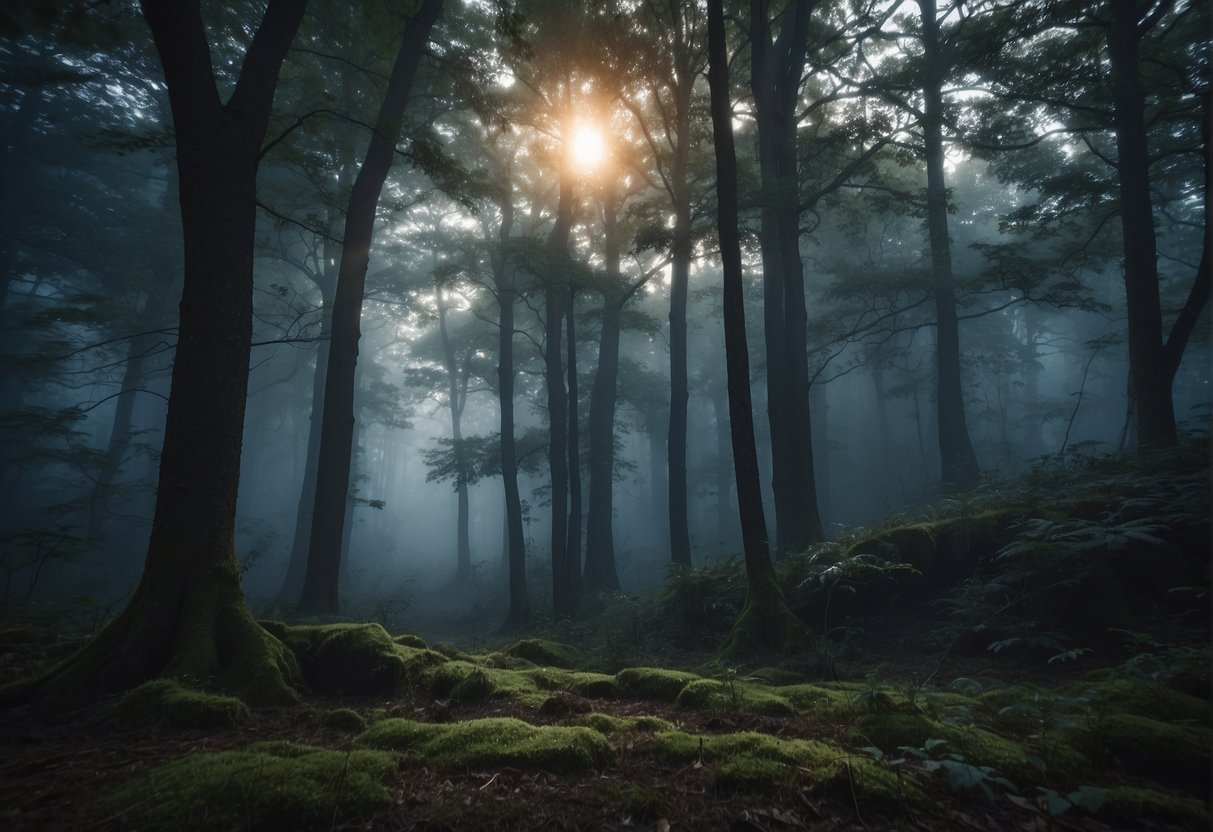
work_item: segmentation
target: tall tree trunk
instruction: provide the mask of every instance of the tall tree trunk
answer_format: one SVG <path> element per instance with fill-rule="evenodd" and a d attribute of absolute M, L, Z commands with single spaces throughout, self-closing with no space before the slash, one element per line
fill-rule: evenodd
<path fill-rule="evenodd" d="M 466 391 L 462 385 L 454 348 L 449 335 L 447 324 L 447 310 L 442 287 L 438 286 L 437 291 L 438 321 L 444 362 L 448 380 L 448 407 L 451 418 L 452 436 L 456 473 L 457 516 L 456 527 L 457 559 L 454 584 L 465 585 L 471 578 L 471 560 L 469 536 L 469 514 L 468 475 L 465 449 L 463 443 L 461 420 L 464 406 Z"/>
<path fill-rule="evenodd" d="M 554 614 L 559 617 L 571 614 L 573 605 L 569 587 L 568 534 L 568 403 L 563 373 L 561 341 L 562 329 L 570 292 L 568 285 L 557 280 L 557 273 L 563 271 L 567 264 L 569 235 L 571 230 L 573 211 L 571 173 L 562 170 L 556 222 L 548 238 L 549 270 L 545 292 L 545 374 L 549 423 L 549 441 L 548 456 L 551 491 L 551 564 Z"/>
<path fill-rule="evenodd" d="M 143 576 L 127 608 L 84 649 L 37 680 L 6 691 L 5 699 L 20 699 L 36 693 L 74 698 L 126 689 L 156 674 L 213 680 L 256 701 L 284 701 L 295 697 L 290 678 L 297 669 L 289 651 L 256 624 L 245 607 L 233 540 L 252 329 L 253 260 L 256 216 L 256 173 L 279 70 L 303 15 L 303 0 L 271 0 L 246 54 L 236 86 L 226 104 L 219 99 L 198 1 L 143 0 L 142 6 L 164 68 L 175 128 L 184 242 L 184 286 L 155 512 Z"/>
<path fill-rule="evenodd" d="M 144 339 L 132 339 L 130 343 L 122 380 L 116 403 L 110 435 L 100 471 L 90 495 L 86 538 L 98 545 L 102 544 L 105 525 L 109 517 L 114 481 L 119 473 L 130 443 L 131 425 L 135 394 L 142 382 L 144 363 L 144 354 L 148 346 Z"/>
<path fill-rule="evenodd" d="M 1150 192 L 1149 153 L 1145 123 L 1145 90 L 1138 66 L 1138 51 L 1140 40 L 1138 5 L 1134 0 L 1110 0 L 1112 19 L 1108 40 L 1115 129 L 1118 154 L 1117 164 L 1124 254 L 1124 279 L 1126 291 L 1130 370 L 1137 411 L 1138 444 L 1142 449 L 1170 446 L 1178 441 L 1171 389 L 1172 375 L 1166 372 L 1153 211 Z"/>
<path fill-rule="evenodd" d="M 332 304 L 336 281 L 337 257 L 326 257 L 317 286 L 321 293 L 320 328 L 318 335 L 311 393 L 311 403 L 305 461 L 291 550 L 286 575 L 278 596 L 279 604 L 295 603 L 300 596 L 306 569 L 317 482 L 322 421 L 325 375 L 327 368 L 331 330 Z"/>
<path fill-rule="evenodd" d="M 924 65 L 923 78 L 924 110 L 922 124 L 927 172 L 927 223 L 932 262 L 937 329 L 937 421 L 943 485 L 948 488 L 967 490 L 977 485 L 979 470 L 966 425 L 961 374 L 958 324 L 948 229 L 942 126 L 943 111 L 942 90 L 946 69 L 939 42 L 939 29 L 935 0 L 919 0 L 923 32 Z"/>
<path fill-rule="evenodd" d="M 673 167 L 675 224 L 672 248 L 670 314 L 670 382 L 671 388 L 669 426 L 667 437 L 670 546 L 671 563 L 691 566 L 687 484 L 687 413 L 689 397 L 687 339 L 687 309 L 690 265 L 692 250 L 690 207 L 686 184 L 687 146 L 685 141 L 680 143 Z M 688 125 L 679 134 L 684 135 L 690 130 Z"/>
<path fill-rule="evenodd" d="M 575 313 L 576 293 L 570 289 L 567 316 L 567 343 L 568 431 L 569 512 L 566 550 L 568 591 L 570 595 L 570 603 L 574 605 L 581 590 L 582 565 L 581 560 L 583 507 L 580 456 L 579 415 Z"/>
<path fill-rule="evenodd" d="M 799 252 L 799 176 L 796 147 L 796 104 L 806 57 L 809 20 L 816 0 L 798 0 L 787 8 L 779 35 L 772 42 L 769 22 L 770 0 L 751 0 L 751 86 L 755 104 L 763 201 L 760 232 L 764 295 L 764 334 L 767 357 L 768 414 L 772 448 L 772 481 L 776 514 L 777 554 L 782 557 L 823 539 L 812 456 L 803 267 Z"/>
<path fill-rule="evenodd" d="M 408 21 L 362 167 L 354 183 L 347 211 L 338 282 L 334 299 L 331 341 L 326 374 L 316 496 L 307 566 L 300 601 L 301 608 L 312 613 L 333 613 L 337 611 L 342 536 L 350 488 L 350 460 L 354 428 L 353 400 L 362 304 L 379 195 L 392 163 L 410 90 L 426 41 L 441 9 L 442 0 L 423 0 L 415 15 Z"/>
<path fill-rule="evenodd" d="M 717 177 L 718 225 L 724 277 L 723 296 L 725 343 L 732 445 L 747 581 L 747 598 L 723 652 L 727 655 L 752 654 L 753 647 L 783 647 L 793 619 L 776 581 L 770 554 L 762 500 L 753 423 L 738 224 L 737 174 L 729 90 L 722 0 L 708 0 L 709 78 Z"/>
<path fill-rule="evenodd" d="M 728 398 L 727 379 L 712 383 L 711 394 L 715 424 L 716 450 L 715 474 L 717 495 L 716 506 L 717 535 L 723 553 L 732 552 L 735 542 L 734 525 L 731 521 L 732 513 L 729 508 L 733 481 L 731 447 L 731 434 L 728 416 Z"/>
<path fill-rule="evenodd" d="M 499 203 L 502 214 L 499 236 L 499 248 L 491 258 L 499 308 L 498 347 L 498 389 L 500 432 L 500 449 L 505 505 L 505 560 L 508 579 L 508 613 L 501 630 L 510 631 L 522 626 L 530 620 L 530 607 L 526 579 L 525 541 L 517 472 L 517 459 L 515 439 L 514 396 L 515 375 L 513 354 L 514 310 L 517 293 L 513 268 L 509 263 L 506 246 L 510 239 L 514 222 L 514 214 L 509 174 L 505 178 L 505 188 Z"/>
<path fill-rule="evenodd" d="M 622 293 L 608 289 L 603 294 L 603 311 L 596 371 L 592 387 L 588 418 L 589 438 L 589 472 L 590 476 L 584 585 L 587 591 L 617 592 L 620 588 L 616 569 L 613 532 L 614 426 L 618 381 L 622 307 L 628 297 Z M 605 272 L 608 287 L 618 287 L 620 282 L 620 245 L 617 221 L 617 206 L 612 192 L 608 192 L 603 204 Z"/>

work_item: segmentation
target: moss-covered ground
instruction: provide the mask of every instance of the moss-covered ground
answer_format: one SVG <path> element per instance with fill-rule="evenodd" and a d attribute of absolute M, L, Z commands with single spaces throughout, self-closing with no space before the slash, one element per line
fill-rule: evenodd
<path fill-rule="evenodd" d="M 5 829 L 403 829 L 620 829 L 973 828 L 1204 829 L 1209 825 L 1209 701 L 1161 681 L 1114 669 L 1089 670 L 1053 685 L 1003 684 L 966 677 L 917 689 L 877 679 L 834 681 L 708 665 L 694 670 L 641 666 L 600 673 L 573 647 L 537 640 L 448 656 L 375 625 L 269 625 L 268 629 L 295 651 L 313 694 L 297 706 L 249 709 L 236 700 L 164 680 L 149 683 L 88 713 L 8 712 L 4 722 L 3 823 Z M 325 686 L 318 675 L 329 665 L 342 670 L 341 684 Z"/>
<path fill-rule="evenodd" d="M 779 565 L 779 578 L 809 635 L 779 655 L 717 656 L 741 600 L 737 563 L 673 574 L 663 591 L 646 602 L 615 598 L 581 622 L 536 627 L 514 640 L 393 632 L 376 623 L 260 622 L 298 664 L 300 701 L 275 707 L 249 706 L 202 679 L 154 680 L 81 711 L 58 712 L 34 705 L 0 712 L 0 830 L 248 829 L 491 830 L 972 830 L 1202 830 L 1210 828 L 1211 732 L 1208 633 L 1208 502 L 1185 503 L 1196 475 L 1182 463 L 1156 473 L 1096 472 L 1099 485 L 1085 490 L 1060 477 L 1055 500 L 1041 488 L 935 518 L 909 517 Z M 5 681 L 36 673 L 65 652 L 42 632 L 12 629 L 3 634 Z M 899 571 L 881 553 L 914 564 Z"/>

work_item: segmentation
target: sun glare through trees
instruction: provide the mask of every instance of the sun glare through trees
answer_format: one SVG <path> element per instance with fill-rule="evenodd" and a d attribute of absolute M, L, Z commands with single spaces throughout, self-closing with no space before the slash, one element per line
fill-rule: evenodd
<path fill-rule="evenodd" d="M 1210 820 L 1210 420 L 1213 401 L 1210 240 L 1210 3 L 1200 0 L 27 0 L 0 3 L 0 825 L 5 831 L 155 829 L 595 830 L 1208 829 Z"/>

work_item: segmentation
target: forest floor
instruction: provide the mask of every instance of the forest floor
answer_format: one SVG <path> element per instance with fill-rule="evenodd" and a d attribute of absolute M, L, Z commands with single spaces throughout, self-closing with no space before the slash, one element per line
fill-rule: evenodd
<path fill-rule="evenodd" d="M 557 668 L 579 654 L 564 646 L 531 638 L 493 652 L 437 654 L 411 638 L 390 641 L 378 625 L 329 625 L 309 634 L 313 649 L 325 639 L 370 635 L 361 643 L 345 638 L 352 650 L 398 652 L 413 680 L 391 694 L 314 693 L 296 706 L 254 709 L 226 724 L 224 697 L 182 704 L 170 698 L 125 709 L 121 699 L 74 713 L 0 712 L 0 826 L 7 830 L 163 829 L 587 830 L 1206 829 L 1209 823 L 1208 702 L 1156 682 L 1075 665 L 879 650 L 844 670 L 849 681 L 795 681 L 772 670 L 746 674 L 726 668 L 711 676 L 648 668 L 606 674 Z M 500 719 L 575 732 L 567 736 L 517 737 L 518 725 Z M 479 735 L 427 735 L 426 728 L 481 727 Z M 290 765 L 309 756 L 326 758 L 309 769 Z M 346 667 L 369 667 L 366 655 Z"/>
<path fill-rule="evenodd" d="M 458 622 L 430 620 L 421 638 L 358 622 L 261 622 L 297 657 L 305 686 L 297 705 L 251 708 L 231 697 L 159 679 L 87 709 L 58 713 L 34 706 L 0 712 L 0 828 L 6 830 L 233 829 L 508 830 L 1208 830 L 1213 752 L 1209 697 L 1209 508 L 1207 446 L 1149 470 L 1107 466 L 1064 476 L 1030 483 L 1029 501 L 1004 488 L 990 502 L 932 518 L 905 518 L 778 567 L 791 606 L 818 630 L 799 651 L 726 662 L 714 657 L 745 592 L 738 563 L 676 574 L 652 597 L 606 599 L 593 616 L 488 641 L 480 629 L 457 646 L 437 640 L 460 635 Z M 52 632 L 5 623 L 0 630 L 0 682 L 35 674 L 72 649 Z M 959 556 L 975 558 L 970 578 L 944 587 L 938 576 Z M 893 570 L 869 556 L 884 545 L 917 568 Z"/>

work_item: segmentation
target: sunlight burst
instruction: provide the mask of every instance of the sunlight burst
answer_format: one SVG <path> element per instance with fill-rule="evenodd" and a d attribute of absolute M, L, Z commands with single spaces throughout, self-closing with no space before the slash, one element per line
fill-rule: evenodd
<path fill-rule="evenodd" d="M 605 145 L 602 135 L 595 129 L 581 124 L 574 132 L 571 141 L 571 154 L 573 162 L 580 167 L 591 169 L 599 165 L 605 154 Z"/>

